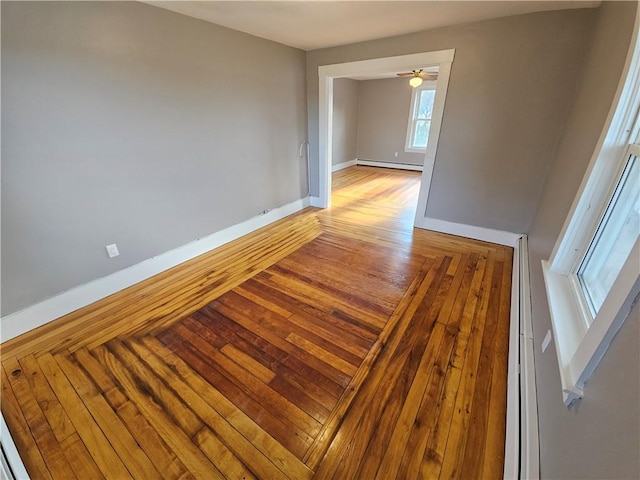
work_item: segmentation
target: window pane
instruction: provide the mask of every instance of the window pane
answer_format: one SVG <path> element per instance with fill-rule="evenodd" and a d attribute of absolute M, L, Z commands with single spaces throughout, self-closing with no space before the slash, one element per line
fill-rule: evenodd
<path fill-rule="evenodd" d="M 429 134 L 431 120 L 417 120 L 416 125 L 414 139 L 412 147 L 415 148 L 426 148 Z"/>
<path fill-rule="evenodd" d="M 640 162 L 637 157 L 632 155 L 629 160 L 627 166 L 610 204 L 582 263 L 578 271 L 579 278 L 594 317 L 601 307 L 640 233 Z"/>
<path fill-rule="evenodd" d="M 435 90 L 422 90 L 420 93 L 420 99 L 418 111 L 417 118 L 427 119 L 431 119 L 433 111 L 433 107 L 435 96 Z"/>

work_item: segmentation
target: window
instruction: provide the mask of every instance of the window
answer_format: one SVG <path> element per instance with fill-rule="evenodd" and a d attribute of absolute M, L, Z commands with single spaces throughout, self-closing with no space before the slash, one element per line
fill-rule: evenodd
<path fill-rule="evenodd" d="M 424 82 L 422 86 L 413 89 L 412 93 L 411 104 L 407 133 L 405 148 L 405 152 L 425 153 L 428 141 L 434 107 L 436 82 Z"/>
<path fill-rule="evenodd" d="M 629 156 L 620 180 L 592 241 L 577 271 L 577 276 L 590 314 L 587 319 L 589 325 L 600 310 L 604 302 L 632 249 L 640 233 L 640 163 L 637 155 L 640 155 L 640 146 L 636 144 L 629 147 L 633 152 Z"/>
<path fill-rule="evenodd" d="M 542 262 L 565 404 L 569 405 L 575 400 L 583 396 L 583 388 L 605 353 L 611 341 L 640 297 L 640 43 L 637 36 L 628 59 L 626 75 L 619 89 L 614 106 L 566 222 L 549 260 Z"/>

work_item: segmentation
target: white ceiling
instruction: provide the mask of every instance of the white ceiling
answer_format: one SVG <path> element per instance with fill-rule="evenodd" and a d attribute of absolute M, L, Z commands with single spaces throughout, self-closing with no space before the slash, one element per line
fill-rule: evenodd
<path fill-rule="evenodd" d="M 540 11 L 576 8 L 590 8 L 599 6 L 600 1 L 555 1 L 551 0 L 539 1 L 513 0 L 508 1 L 460 0 L 420 1 L 378 1 L 360 0 L 350 1 L 306 0 L 288 1 L 251 1 L 237 0 L 233 1 L 145 1 L 150 4 L 304 50 L 310 50 L 353 43 L 452 25 Z"/>

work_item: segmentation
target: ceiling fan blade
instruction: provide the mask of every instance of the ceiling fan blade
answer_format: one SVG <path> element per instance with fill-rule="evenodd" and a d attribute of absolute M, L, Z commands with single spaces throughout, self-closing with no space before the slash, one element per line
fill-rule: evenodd
<path fill-rule="evenodd" d="M 399 77 L 419 77 L 425 80 L 435 80 L 438 78 L 438 74 L 435 72 L 433 73 L 429 72 L 425 72 L 421 69 L 415 69 L 414 71 L 408 72 L 397 73 L 396 75 Z"/>

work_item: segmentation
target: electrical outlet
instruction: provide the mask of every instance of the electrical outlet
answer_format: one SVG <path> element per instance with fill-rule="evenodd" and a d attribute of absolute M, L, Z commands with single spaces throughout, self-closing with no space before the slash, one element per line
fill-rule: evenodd
<path fill-rule="evenodd" d="M 119 256 L 119 252 L 116 244 L 110 244 L 105 247 L 107 251 L 109 258 L 113 258 L 114 257 Z"/>
<path fill-rule="evenodd" d="M 395 152 L 394 157 L 398 157 L 398 152 Z"/>
<path fill-rule="evenodd" d="M 542 353 L 544 353 L 548 348 L 551 342 L 551 338 L 552 339 L 550 330 L 548 330 L 543 340 L 542 345 Z"/>

